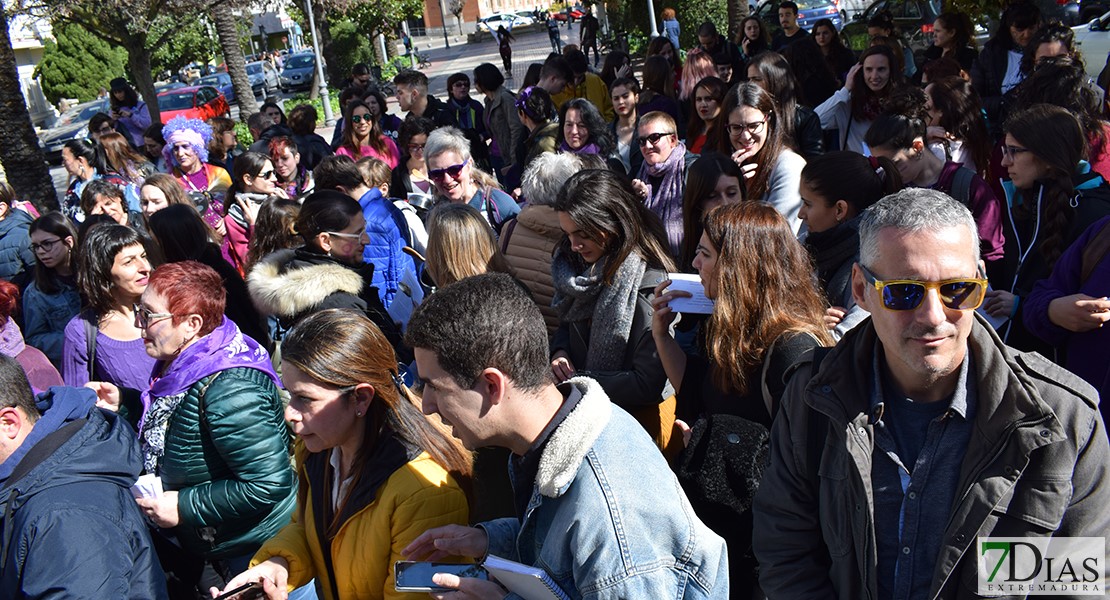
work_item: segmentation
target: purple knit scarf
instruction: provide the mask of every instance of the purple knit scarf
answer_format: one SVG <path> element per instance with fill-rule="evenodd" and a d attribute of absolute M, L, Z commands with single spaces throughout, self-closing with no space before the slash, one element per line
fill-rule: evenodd
<path fill-rule="evenodd" d="M 600 153 L 600 149 L 596 144 L 592 143 L 587 144 L 576 150 L 570 147 L 564 139 L 560 146 L 559 151 L 565 153 L 573 153 L 581 155 L 597 155 Z"/>
<path fill-rule="evenodd" d="M 649 194 L 644 204 L 660 218 L 664 225 L 671 251 L 674 256 L 679 256 L 683 235 L 683 197 L 685 185 L 684 177 L 686 148 L 683 143 L 678 143 L 664 162 L 657 165 L 651 165 L 645 159 L 636 178 L 648 185 Z M 662 180 L 656 190 L 650 183 L 650 178 L 662 176 Z"/>

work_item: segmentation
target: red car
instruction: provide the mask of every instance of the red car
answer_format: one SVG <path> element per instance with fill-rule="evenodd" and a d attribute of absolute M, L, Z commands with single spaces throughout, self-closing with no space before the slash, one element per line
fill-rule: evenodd
<path fill-rule="evenodd" d="M 567 21 L 567 15 L 565 8 L 557 12 L 552 11 L 552 18 L 558 21 Z M 582 18 L 586 13 L 579 7 L 576 6 L 571 8 L 571 15 L 573 19 L 577 20 Z"/>
<path fill-rule="evenodd" d="M 165 91 L 159 94 L 157 100 L 163 125 L 176 116 L 206 120 L 213 117 L 230 117 L 230 108 L 225 96 L 212 86 L 194 86 L 179 88 Z"/>

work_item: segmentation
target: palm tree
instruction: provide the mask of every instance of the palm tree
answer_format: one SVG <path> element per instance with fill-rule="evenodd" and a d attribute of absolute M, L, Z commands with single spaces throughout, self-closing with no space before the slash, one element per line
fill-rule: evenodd
<path fill-rule="evenodd" d="M 243 122 L 252 114 L 259 110 L 246 70 L 246 63 L 242 50 L 237 20 L 229 2 L 221 2 L 212 7 L 211 12 L 229 76 L 231 79 L 240 113 L 240 118 Z"/>
<path fill-rule="evenodd" d="M 8 181 L 20 199 L 30 201 L 40 209 L 57 209 L 57 196 L 47 164 L 39 144 L 19 81 L 14 52 L 9 34 L 9 23 L 7 11 L 0 10 L 0 159 Z"/>

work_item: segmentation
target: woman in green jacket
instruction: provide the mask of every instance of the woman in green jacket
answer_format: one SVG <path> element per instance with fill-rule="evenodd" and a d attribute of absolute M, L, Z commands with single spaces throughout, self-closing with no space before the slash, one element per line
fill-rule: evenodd
<path fill-rule="evenodd" d="M 119 389 L 107 383 L 92 383 L 105 407 L 117 409 L 126 417 L 139 422 L 139 439 L 145 473 L 156 475 L 164 492 L 136 500 L 154 528 L 155 547 L 168 578 L 171 598 L 195 598 L 244 569 L 261 544 L 288 523 L 296 502 L 296 484 L 289 458 L 290 439 L 285 423 L 275 375 L 267 351 L 224 317 L 225 292 L 217 272 L 192 260 L 163 265 L 153 272 L 134 314 L 148 354 L 156 360 L 149 389 L 138 394 L 124 392 L 121 404 Z"/>

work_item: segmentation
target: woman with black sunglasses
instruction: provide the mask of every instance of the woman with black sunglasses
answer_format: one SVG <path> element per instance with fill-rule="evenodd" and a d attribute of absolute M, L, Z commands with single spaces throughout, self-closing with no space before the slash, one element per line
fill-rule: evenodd
<path fill-rule="evenodd" d="M 473 164 L 469 141 L 461 131 L 453 127 L 442 127 L 429 134 L 425 144 L 424 153 L 428 169 L 428 176 L 435 187 L 437 195 L 444 201 L 455 203 L 466 203 L 481 212 L 495 232 L 499 234 L 504 223 L 516 216 L 520 211 L 520 207 L 514 199 L 503 191 L 495 178 Z"/>
<path fill-rule="evenodd" d="M 347 105 L 344 117 L 343 132 L 340 144 L 335 154 L 347 156 L 356 161 L 362 157 L 369 156 L 386 162 L 390 168 L 396 167 L 400 159 L 400 154 L 393 140 L 383 134 L 380 125 L 366 102 L 359 100 L 354 100 Z"/>

